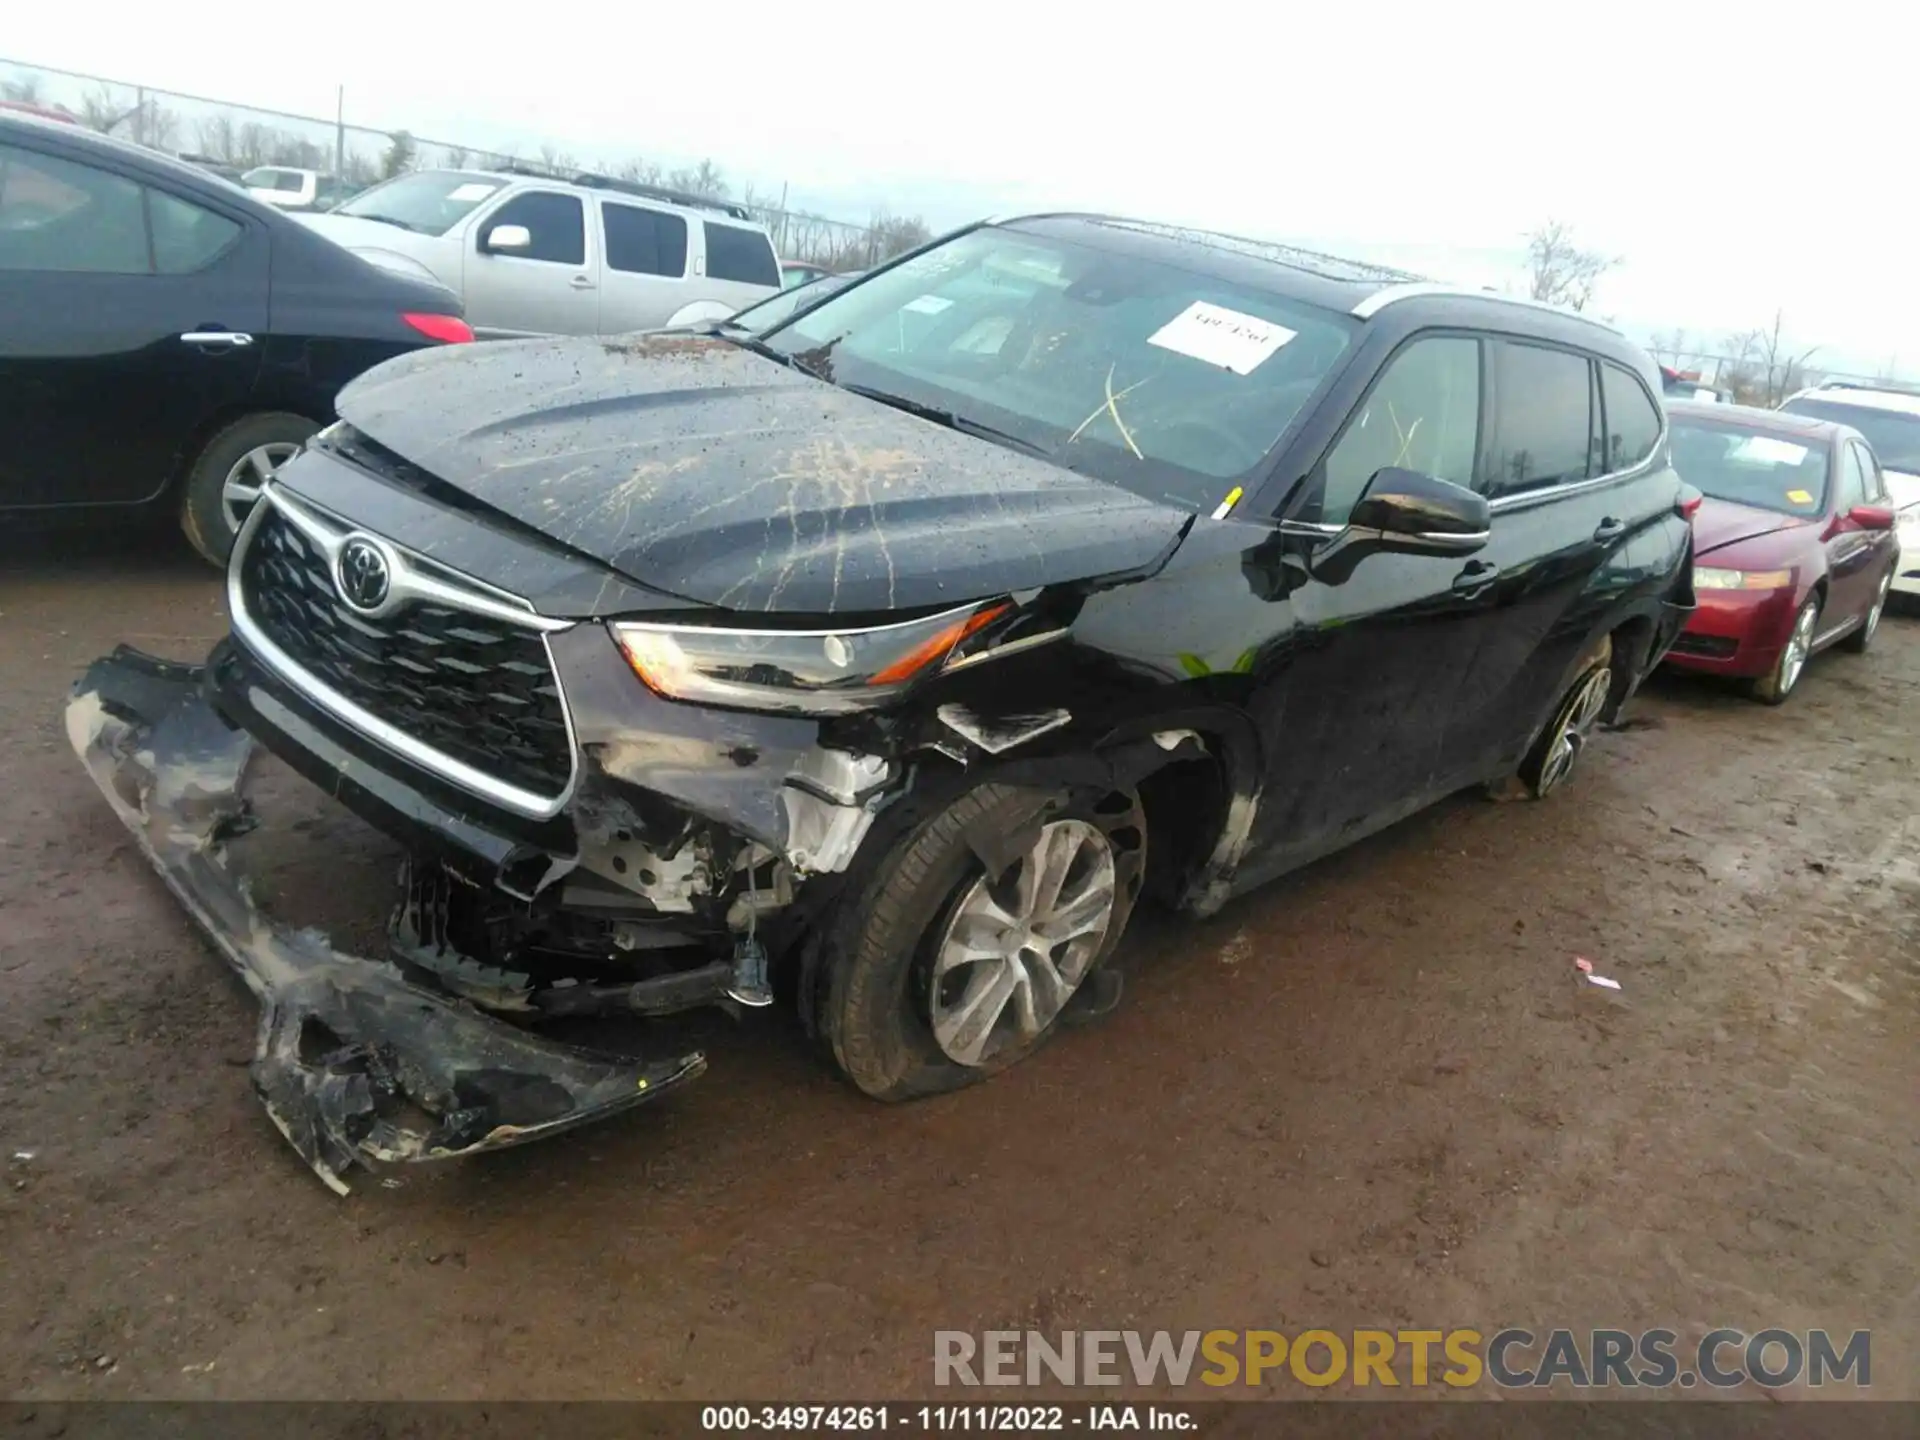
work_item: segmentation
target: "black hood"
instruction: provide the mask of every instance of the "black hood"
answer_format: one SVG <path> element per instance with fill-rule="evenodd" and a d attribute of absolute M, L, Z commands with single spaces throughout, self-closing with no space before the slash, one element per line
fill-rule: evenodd
<path fill-rule="evenodd" d="M 491 343 L 422 351 L 388 362 L 342 391 L 336 408 L 347 424 L 481 503 L 658 591 L 733 610 L 811 614 L 877 612 L 949 604 L 1022 589 L 1143 569 L 1172 552 L 1189 514 L 847 392 L 723 341 L 694 335 L 658 335 L 610 341 L 570 339 Z"/>

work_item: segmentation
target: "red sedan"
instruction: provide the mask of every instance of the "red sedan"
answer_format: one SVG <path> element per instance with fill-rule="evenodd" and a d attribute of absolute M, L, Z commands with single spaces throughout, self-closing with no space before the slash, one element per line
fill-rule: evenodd
<path fill-rule="evenodd" d="M 1860 434 L 1845 425 L 1743 406 L 1670 402 L 1673 466 L 1705 499 L 1694 519 L 1696 611 L 1667 658 L 1675 667 L 1749 679 L 1756 698 L 1778 705 L 1794 691 L 1811 656 L 1833 643 L 1864 652 L 1875 635 L 1898 560 L 1895 515 L 1878 462 Z"/>

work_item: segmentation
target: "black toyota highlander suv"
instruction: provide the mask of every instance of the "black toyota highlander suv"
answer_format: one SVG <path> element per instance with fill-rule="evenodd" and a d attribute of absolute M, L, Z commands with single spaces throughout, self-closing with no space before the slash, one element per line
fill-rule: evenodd
<path fill-rule="evenodd" d="M 1690 500 L 1672 469 L 1655 365 L 1612 329 L 1574 315 L 1253 242 L 1101 217 L 1054 214 L 970 227 L 876 270 L 768 332 L 523 342 L 423 352 L 384 364 L 340 395 L 340 420 L 279 471 L 241 534 L 229 575 L 232 633 L 200 668 L 121 653 L 90 672 L 69 710 L 73 741 L 165 874 L 269 1005 L 254 1076 L 277 1122 L 327 1178 L 358 1159 L 460 1153 L 544 1133 L 658 1093 L 701 1068 L 698 1054 L 642 1063 L 566 1049 L 517 1021 L 791 999 L 840 1069 L 866 1094 L 890 1100 L 958 1087 L 1028 1056 L 1061 1024 L 1118 998 L 1112 955 L 1142 897 L 1197 913 L 1471 785 L 1545 797 L 1665 652 L 1690 610 Z M 244 767 L 254 738 L 409 848 L 388 960 L 360 960 L 261 921 L 213 844 L 245 820 Z M 424 1132 L 399 1123 L 408 1101 L 432 1120 Z"/>

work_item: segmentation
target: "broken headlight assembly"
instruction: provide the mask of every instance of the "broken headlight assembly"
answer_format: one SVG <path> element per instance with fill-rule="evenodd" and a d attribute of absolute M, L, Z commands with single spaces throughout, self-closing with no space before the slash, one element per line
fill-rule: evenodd
<path fill-rule="evenodd" d="M 611 631 L 634 672 L 654 691 L 665 698 L 747 710 L 829 715 L 872 709 L 892 701 L 917 681 L 961 660 L 977 658 L 967 643 L 1014 614 L 1012 602 L 1001 600 L 958 607 L 922 618 L 868 628 L 798 631 L 639 622 L 613 622 Z"/>

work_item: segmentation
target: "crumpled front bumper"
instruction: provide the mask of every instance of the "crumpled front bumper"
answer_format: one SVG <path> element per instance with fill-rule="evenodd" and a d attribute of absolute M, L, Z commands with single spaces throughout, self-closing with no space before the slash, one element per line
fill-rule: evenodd
<path fill-rule="evenodd" d="M 642 1062 L 545 1041 L 410 981 L 390 963 L 339 953 L 320 934 L 273 925 L 251 902 L 245 882 L 226 864 L 225 842 L 253 827 L 245 792 L 254 740 L 225 724 L 202 696 L 203 667 L 165 662 L 124 647 L 92 665 L 75 687 L 67 709 L 68 737 L 94 780 L 160 874 L 262 1003 L 262 1015 L 250 1075 L 271 1119 L 325 1183 L 344 1195 L 346 1173 L 359 1163 L 450 1158 L 526 1143 L 632 1108 L 703 1072 L 706 1060 L 698 1051 L 668 1061 Z"/>

